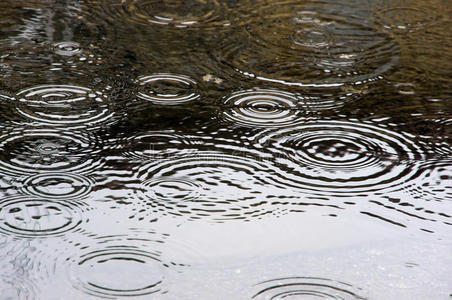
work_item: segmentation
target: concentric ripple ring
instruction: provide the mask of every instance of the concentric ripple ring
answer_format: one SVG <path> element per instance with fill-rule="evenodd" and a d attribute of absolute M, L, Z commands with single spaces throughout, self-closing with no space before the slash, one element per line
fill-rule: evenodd
<path fill-rule="evenodd" d="M 296 95 L 286 92 L 274 90 L 258 89 L 254 90 L 241 91 L 234 93 L 224 100 L 224 105 L 233 107 L 222 112 L 223 119 L 230 120 L 235 123 L 246 126 L 253 127 L 277 127 L 290 125 L 300 120 L 301 109 L 297 107 L 298 100 Z"/>
<path fill-rule="evenodd" d="M 67 131 L 48 128 L 50 129 L 33 129 L 15 130 L 5 133 L 0 140 L 0 149 L 5 153 L 0 160 L 0 167 L 6 174 L 13 174 L 28 175 L 45 172 L 70 172 L 79 173 L 86 172 L 100 165 L 103 161 L 96 154 L 100 151 L 99 142 L 96 136 L 87 131 Z"/>
<path fill-rule="evenodd" d="M 341 86 L 345 84 L 358 84 L 369 83 L 381 79 L 384 74 L 394 68 L 399 62 L 399 47 L 396 41 L 386 33 L 377 31 L 363 19 L 355 15 L 342 15 L 337 12 L 347 12 L 343 3 L 328 2 L 328 5 L 320 1 L 301 4 L 284 3 L 264 6 L 258 12 L 261 19 L 251 23 L 242 31 L 237 31 L 232 34 L 225 35 L 221 44 L 217 49 L 221 49 L 221 53 L 215 53 L 229 68 L 246 76 L 264 81 L 298 87 L 330 87 Z M 349 8 L 350 12 L 355 8 Z"/>
<path fill-rule="evenodd" d="M 21 188 L 25 193 L 47 199 L 71 200 L 84 199 L 91 191 L 94 183 L 87 177 L 79 174 L 63 173 L 42 173 L 30 176 L 24 180 Z"/>
<path fill-rule="evenodd" d="M 140 77 L 137 81 L 139 88 L 137 96 L 140 99 L 161 105 L 178 105 L 193 101 L 199 98 L 200 96 L 197 91 L 197 83 L 189 77 L 183 75 L 167 74 L 155 74 L 153 75 Z"/>
<path fill-rule="evenodd" d="M 112 114 L 109 108 L 107 97 L 101 92 L 82 87 L 69 85 L 41 85 L 22 90 L 17 95 L 17 109 L 19 113 L 27 118 L 43 123 L 49 124 L 66 125 L 89 125 L 104 121 L 109 118 Z"/>
<path fill-rule="evenodd" d="M 275 165 L 281 168 L 280 176 L 276 179 L 281 180 L 280 184 L 307 189 L 315 193 L 324 194 L 348 194 L 367 193 L 379 190 L 397 187 L 411 177 L 416 171 L 417 162 L 425 158 L 426 153 L 425 146 L 406 136 L 392 131 L 385 128 L 362 122 L 338 121 L 314 121 L 294 127 L 263 131 L 255 138 L 265 150 L 271 152 Z"/>

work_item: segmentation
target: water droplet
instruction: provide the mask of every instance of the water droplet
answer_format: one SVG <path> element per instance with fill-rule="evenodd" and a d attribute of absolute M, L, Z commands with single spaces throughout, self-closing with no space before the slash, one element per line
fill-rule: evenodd
<path fill-rule="evenodd" d="M 63 42 L 55 43 L 54 45 L 54 49 L 55 53 L 64 56 L 72 56 L 81 53 L 81 49 L 79 44 L 75 42 L 67 41 L 68 42 Z"/>

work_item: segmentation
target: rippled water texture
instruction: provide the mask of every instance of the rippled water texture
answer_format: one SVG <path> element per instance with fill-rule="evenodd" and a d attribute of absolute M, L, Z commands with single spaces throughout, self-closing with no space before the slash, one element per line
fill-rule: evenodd
<path fill-rule="evenodd" d="M 452 31 L 452 7 L 449 0 L 322 0 L 318 1 L 120 0 L 4 0 L 0 6 L 0 299 L 435 299 L 451 299 L 452 233 Z"/>

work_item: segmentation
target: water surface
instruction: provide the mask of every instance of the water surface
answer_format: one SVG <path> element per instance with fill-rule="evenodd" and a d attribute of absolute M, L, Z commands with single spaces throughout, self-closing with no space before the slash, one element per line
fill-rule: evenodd
<path fill-rule="evenodd" d="M 452 292 L 450 269 L 452 265 L 452 134 L 451 85 L 452 7 L 446 0 L 292 1 L 271 0 L 235 1 L 57 0 L 0 2 L 0 299 L 331 299 L 450 299 Z"/>

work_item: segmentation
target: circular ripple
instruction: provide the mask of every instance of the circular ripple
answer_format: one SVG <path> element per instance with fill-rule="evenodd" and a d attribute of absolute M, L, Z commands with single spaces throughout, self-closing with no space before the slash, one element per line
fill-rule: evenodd
<path fill-rule="evenodd" d="M 91 295 L 100 296 L 111 296 L 115 297 L 126 296 L 141 296 L 161 292 L 160 286 L 163 279 L 159 271 L 160 267 L 159 261 L 155 254 L 124 246 L 112 248 L 96 251 L 83 255 L 79 264 L 79 272 L 83 274 L 76 287 Z M 137 274 L 146 274 L 146 276 L 137 276 Z M 120 274 L 117 273 L 120 269 Z"/>
<path fill-rule="evenodd" d="M 124 156 L 131 159 L 146 161 L 150 161 L 174 157 L 190 153 L 195 151 L 189 137 L 180 135 L 170 131 L 155 131 L 153 132 L 143 133 L 131 137 L 127 139 L 122 151 Z"/>
<path fill-rule="evenodd" d="M 285 185 L 307 189 L 321 194 L 326 193 L 333 193 L 354 195 L 398 186 L 402 184 L 416 172 L 415 165 L 417 161 L 424 158 L 426 152 L 423 146 L 405 136 L 381 127 L 362 122 L 334 121 L 316 121 L 290 128 L 262 132 L 257 138 L 263 149 L 271 152 L 276 165 L 281 169 L 279 179 Z"/>
<path fill-rule="evenodd" d="M 153 179 L 143 182 L 143 188 L 145 189 L 145 193 L 147 197 L 157 202 L 163 201 L 173 203 L 196 200 L 199 196 L 199 192 L 200 188 L 198 185 L 186 178 L 160 178 L 156 179 Z"/>
<path fill-rule="evenodd" d="M 237 31 L 224 37 L 220 48 L 222 52 L 216 54 L 222 61 L 226 61 L 235 70 L 245 75 L 261 80 L 280 83 L 291 86 L 338 86 L 347 83 L 351 84 L 369 82 L 381 79 L 381 75 L 395 66 L 399 59 L 399 48 L 395 40 L 391 39 L 386 33 L 375 31 L 370 25 L 366 25 L 366 19 L 361 19 L 357 16 L 345 15 L 346 12 L 356 10 L 345 3 L 337 3 L 309 2 L 302 7 L 298 4 L 285 4 L 264 6 L 258 12 L 261 19 L 248 25 L 246 31 Z M 344 16 L 337 13 L 344 11 Z"/>
<path fill-rule="evenodd" d="M 41 85 L 20 91 L 17 95 L 18 100 L 17 109 L 22 116 L 44 123 L 67 125 L 81 124 L 88 125 L 104 121 L 112 116 L 107 101 L 107 96 L 101 92 L 97 92 L 87 88 L 67 85 Z"/>
<path fill-rule="evenodd" d="M 166 262 L 162 251 L 167 235 L 157 236 L 154 232 L 144 233 L 131 232 L 121 235 L 97 236 L 91 234 L 92 239 L 88 245 L 82 245 L 78 252 L 82 251 L 82 255 L 66 259 L 71 263 L 69 273 L 74 287 L 89 295 L 108 298 L 141 296 L 145 295 L 166 293 L 165 281 L 172 271 L 179 272 L 179 268 L 185 265 L 172 262 Z"/>
<path fill-rule="evenodd" d="M 301 111 L 297 108 L 297 104 L 300 100 L 293 94 L 287 92 L 272 90 L 257 89 L 252 90 L 236 92 L 224 100 L 224 104 L 233 107 L 221 113 L 225 119 L 244 126 L 257 127 L 277 127 L 290 125 L 300 120 Z"/>
<path fill-rule="evenodd" d="M 91 191 L 94 183 L 87 177 L 78 174 L 60 173 L 44 173 L 30 176 L 31 177 L 26 178 L 21 188 L 24 192 L 42 198 L 58 200 L 62 200 L 81 199 L 86 197 Z"/>
<path fill-rule="evenodd" d="M 390 0 L 385 6 L 381 5 L 375 9 L 376 23 L 385 29 L 392 32 L 408 32 L 430 27 L 442 21 L 447 14 L 442 14 L 447 8 L 446 6 L 443 10 L 437 9 L 442 6 L 439 2 L 435 3 L 422 1 L 408 1 L 410 2 L 403 1 L 399 3 Z"/>
<path fill-rule="evenodd" d="M 82 220 L 80 207 L 73 204 L 57 202 L 49 200 L 44 200 L 37 198 L 16 197 L 0 203 L 0 229 L 7 234 L 13 234 L 18 236 L 31 237 L 38 237 L 59 235 L 72 230 L 81 224 Z"/>
<path fill-rule="evenodd" d="M 253 295 L 252 299 L 284 299 L 288 298 L 293 299 L 310 299 L 314 298 L 337 299 L 365 299 L 358 295 L 360 290 L 346 283 L 323 278 L 307 277 L 289 277 L 285 278 L 275 279 L 262 282 L 255 286 L 263 288 Z"/>
<path fill-rule="evenodd" d="M 137 81 L 139 85 L 139 90 L 137 98 L 151 102 L 155 104 L 168 105 L 176 105 L 194 101 L 200 97 L 196 90 L 196 82 L 187 76 L 170 74 L 157 74 L 153 75 L 140 77 Z"/>
<path fill-rule="evenodd" d="M 4 154 L 0 159 L 0 167 L 6 174 L 31 174 L 45 172 L 73 172 L 75 173 L 86 172 L 99 166 L 100 162 L 98 155 L 100 149 L 99 142 L 90 133 L 83 131 L 74 131 L 70 132 L 52 129 L 25 129 L 8 132 L 3 134 L 0 140 L 0 148 Z"/>
<path fill-rule="evenodd" d="M 79 44 L 75 42 L 68 41 L 66 42 L 61 42 L 53 44 L 55 53 L 64 56 L 72 56 L 81 53 L 81 49 Z"/>
<path fill-rule="evenodd" d="M 241 155 L 231 155 L 219 152 L 199 152 L 195 154 L 154 162 L 143 166 L 136 170 L 137 178 L 145 183 L 138 189 L 133 190 L 134 195 L 129 196 L 136 199 L 133 218 L 142 219 L 146 217 L 157 218 L 161 216 L 185 216 L 189 219 L 207 219 L 219 222 L 230 220 L 248 220 L 258 219 L 265 215 L 274 213 L 279 209 L 269 204 L 270 200 L 264 198 L 279 192 L 266 177 L 272 176 L 270 166 L 258 160 Z"/>
<path fill-rule="evenodd" d="M 249 21 L 249 15 L 250 5 L 247 11 L 244 3 L 229 3 L 213 0 L 178 1 L 180 0 L 164 1 L 126 0 L 122 0 L 115 3 L 108 2 L 103 8 L 107 8 L 108 15 L 113 18 L 117 18 L 148 26 L 152 25 L 157 26 L 170 26 L 174 28 L 198 28 L 209 29 L 241 25 Z M 250 4 L 246 0 L 245 4 Z"/>

